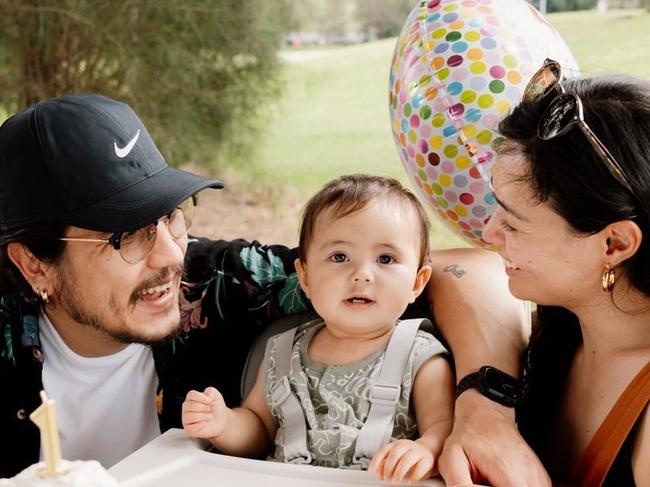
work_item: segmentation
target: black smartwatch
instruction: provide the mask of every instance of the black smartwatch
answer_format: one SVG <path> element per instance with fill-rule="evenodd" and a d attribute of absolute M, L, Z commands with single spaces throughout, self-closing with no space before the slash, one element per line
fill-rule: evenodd
<path fill-rule="evenodd" d="M 482 395 L 503 405 L 509 407 L 514 407 L 519 400 L 520 384 L 518 379 L 492 366 L 482 366 L 478 372 L 471 373 L 464 377 L 458 384 L 456 388 L 456 398 L 466 390 L 472 388 L 476 388 Z"/>

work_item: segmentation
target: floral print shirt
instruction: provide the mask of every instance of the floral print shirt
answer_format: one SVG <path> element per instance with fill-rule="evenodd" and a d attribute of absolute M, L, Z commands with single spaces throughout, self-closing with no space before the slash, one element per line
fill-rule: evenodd
<path fill-rule="evenodd" d="M 191 239 L 186 258 L 186 272 L 181 295 L 181 325 L 177 334 L 169 340 L 152 347 L 158 376 L 162 402 L 159 408 L 161 430 L 181 426 L 180 407 L 189 389 L 203 389 L 209 385 L 219 388 L 229 405 L 237 405 L 240 401 L 239 387 L 241 373 L 251 344 L 260 331 L 273 319 L 310 310 L 311 306 L 301 290 L 293 266 L 297 250 L 281 246 L 265 246 L 258 242 Z M 40 437 L 38 428 L 29 420 L 29 414 L 40 405 L 39 391 L 42 387 L 42 372 L 43 356 L 40 345 L 38 322 L 40 306 L 15 296 L 0 296 L 0 430 L 5 441 L 0 441 L 0 477 L 10 477 L 39 459 Z"/>

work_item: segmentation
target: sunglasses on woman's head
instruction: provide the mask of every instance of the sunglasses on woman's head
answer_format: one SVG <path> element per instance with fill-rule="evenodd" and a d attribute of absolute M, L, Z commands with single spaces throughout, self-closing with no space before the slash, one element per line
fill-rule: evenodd
<path fill-rule="evenodd" d="M 538 137 L 544 140 L 550 140 L 569 131 L 573 126 L 578 126 L 599 155 L 605 161 L 613 176 L 633 195 L 637 198 L 629 179 L 611 153 L 596 135 L 585 121 L 582 101 L 579 96 L 573 93 L 567 93 L 562 85 L 563 78 L 561 65 L 556 61 L 547 58 L 542 66 L 533 76 L 524 90 L 523 101 L 533 101 L 546 97 L 552 92 L 558 93 L 541 116 L 537 131 Z"/>

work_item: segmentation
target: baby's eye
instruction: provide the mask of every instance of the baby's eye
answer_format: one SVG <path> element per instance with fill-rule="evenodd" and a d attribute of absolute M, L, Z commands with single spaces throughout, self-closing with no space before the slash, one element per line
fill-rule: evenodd
<path fill-rule="evenodd" d="M 339 263 L 346 262 L 349 260 L 345 253 L 334 253 L 328 258 L 333 262 Z"/>
<path fill-rule="evenodd" d="M 395 262 L 395 258 L 391 255 L 383 254 L 384 255 L 380 255 L 377 259 L 377 262 L 381 264 L 388 264 L 393 263 Z"/>

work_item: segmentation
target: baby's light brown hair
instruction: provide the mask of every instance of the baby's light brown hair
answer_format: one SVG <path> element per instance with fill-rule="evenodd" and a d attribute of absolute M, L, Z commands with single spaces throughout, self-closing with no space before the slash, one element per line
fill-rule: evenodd
<path fill-rule="evenodd" d="M 299 248 L 299 257 L 302 262 L 306 262 L 306 253 L 313 236 L 314 229 L 319 216 L 328 210 L 333 218 L 340 218 L 363 209 L 370 203 L 376 200 L 390 201 L 401 207 L 413 209 L 419 225 L 420 243 L 419 268 L 427 261 L 429 253 L 429 238 L 430 222 L 424 209 L 415 195 L 395 179 L 387 177 L 362 174 L 343 175 L 329 182 L 308 201 L 303 211 L 300 227 Z"/>

